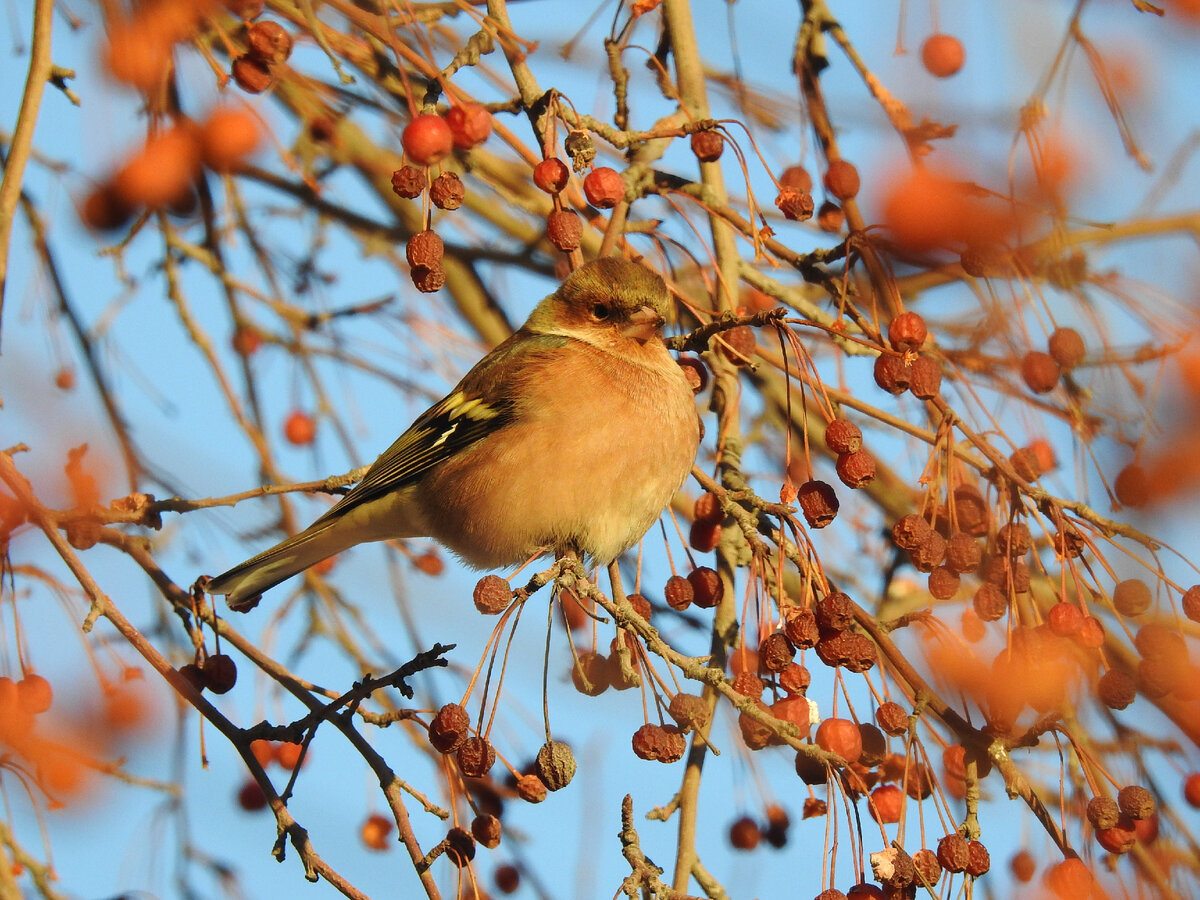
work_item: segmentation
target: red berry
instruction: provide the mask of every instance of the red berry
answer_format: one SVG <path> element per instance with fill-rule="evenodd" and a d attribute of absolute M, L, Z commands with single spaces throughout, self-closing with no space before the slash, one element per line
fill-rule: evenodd
<path fill-rule="evenodd" d="M 22 709 L 31 714 L 39 714 L 49 710 L 53 700 L 53 691 L 48 681 L 44 678 L 35 674 L 29 674 L 16 684 L 18 700 Z"/>
<path fill-rule="evenodd" d="M 483 143 L 490 136 L 493 125 L 491 113 L 481 104 L 473 103 L 464 103 L 453 107 L 448 111 L 445 118 L 452 134 L 453 145 L 460 149 L 469 149 Z"/>
<path fill-rule="evenodd" d="M 565 188 L 569 181 L 570 171 L 567 165 L 558 158 L 551 157 L 543 160 L 536 165 L 533 171 L 533 180 L 536 187 L 549 194 L 557 194 Z"/>
<path fill-rule="evenodd" d="M 862 754 L 862 736 L 857 724 L 850 720 L 839 718 L 827 718 L 819 724 L 815 737 L 816 743 L 824 750 L 838 755 L 848 763 L 856 762 Z"/>
<path fill-rule="evenodd" d="M 922 316 L 917 313 L 909 311 L 902 313 L 891 320 L 888 326 L 888 339 L 891 346 L 897 350 L 912 350 L 919 349 L 927 337 L 927 327 Z"/>
<path fill-rule="evenodd" d="M 921 50 L 922 63 L 929 73 L 940 78 L 950 77 L 961 69 L 965 60 L 965 51 L 960 41 L 951 35 L 940 33 L 935 33 L 925 40 Z"/>
<path fill-rule="evenodd" d="M 449 125 L 441 116 L 434 114 L 417 115 L 405 128 L 401 138 L 402 145 L 407 157 L 420 166 L 433 165 L 448 156 L 453 149 L 453 134 Z"/>
<path fill-rule="evenodd" d="M 1184 797 L 1188 804 L 1195 808 L 1200 808 L 1200 772 L 1193 772 L 1187 776 L 1184 782 Z"/>
<path fill-rule="evenodd" d="M 585 178 L 583 184 L 584 193 L 589 203 L 599 209 L 609 209 L 615 207 L 625 197 L 625 184 L 619 173 L 608 167 L 596 167 Z"/>
<path fill-rule="evenodd" d="M 252 812 L 264 809 L 269 804 L 262 789 L 255 780 L 247 780 L 238 791 L 237 800 L 240 807 L 244 810 Z"/>
<path fill-rule="evenodd" d="M 285 421 L 284 430 L 285 438 L 291 443 L 298 446 L 303 446 L 311 444 L 315 438 L 316 423 L 312 416 L 305 412 L 298 410 L 291 413 Z"/>
<path fill-rule="evenodd" d="M 879 823 L 894 823 L 899 822 L 905 799 L 903 791 L 897 786 L 893 784 L 885 784 L 874 789 L 871 794 L 870 815 Z"/>

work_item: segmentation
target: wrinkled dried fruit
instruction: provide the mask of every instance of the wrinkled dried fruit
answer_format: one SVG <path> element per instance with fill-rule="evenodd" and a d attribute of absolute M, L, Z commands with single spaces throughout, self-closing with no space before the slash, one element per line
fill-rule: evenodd
<path fill-rule="evenodd" d="M 449 210 L 455 210 L 461 207 L 465 198 L 465 187 L 458 175 L 452 172 L 443 172 L 433 180 L 430 186 L 429 196 L 432 203 L 440 209 Z"/>
<path fill-rule="evenodd" d="M 927 336 L 927 327 L 922 316 L 915 312 L 910 311 L 902 313 L 891 320 L 888 326 L 887 335 L 889 343 L 893 348 L 900 351 L 920 349 Z"/>
<path fill-rule="evenodd" d="M 826 427 L 824 438 L 827 447 L 833 452 L 838 454 L 854 452 L 862 448 L 862 433 L 859 427 L 848 419 L 840 418 L 835 418 Z"/>
<path fill-rule="evenodd" d="M 473 598 L 476 608 L 482 613 L 490 615 L 498 614 L 507 608 L 512 598 L 510 586 L 506 580 L 497 575 L 489 574 L 481 578 L 476 584 L 473 591 Z"/>
<path fill-rule="evenodd" d="M 470 719 L 465 709 L 456 703 L 449 703 L 442 706 L 432 720 L 429 727 L 429 742 L 441 753 L 448 754 L 456 751 L 463 745 L 470 733 Z"/>
<path fill-rule="evenodd" d="M 797 489 L 797 500 L 807 523 L 812 528 L 824 528 L 833 521 L 840 507 L 840 502 L 832 485 L 820 480 L 808 480 Z"/>

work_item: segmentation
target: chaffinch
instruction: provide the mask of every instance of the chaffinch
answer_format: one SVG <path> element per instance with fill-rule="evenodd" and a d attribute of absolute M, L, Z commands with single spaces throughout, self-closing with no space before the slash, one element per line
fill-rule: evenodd
<path fill-rule="evenodd" d="M 263 591 L 324 559 L 362 542 L 424 536 L 435 539 L 477 569 L 516 565 L 544 552 L 574 552 L 600 565 L 609 563 L 643 537 L 684 481 L 699 449 L 700 425 L 689 383 L 660 338 L 671 298 L 662 279 L 638 264 L 609 256 L 584 265 L 539 304 L 522 327 L 478 362 L 446 397 L 421 415 L 375 462 L 354 489 L 305 530 L 207 582 L 207 592 L 227 596 L 230 608 L 244 611 L 256 605 Z"/>

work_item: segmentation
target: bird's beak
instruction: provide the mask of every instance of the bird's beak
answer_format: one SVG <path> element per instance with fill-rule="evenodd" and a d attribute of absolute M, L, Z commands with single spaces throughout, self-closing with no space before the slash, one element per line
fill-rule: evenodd
<path fill-rule="evenodd" d="M 623 335 L 644 343 L 657 336 L 658 332 L 665 320 L 657 311 L 648 306 L 643 306 L 631 314 L 628 319 L 628 323 L 622 330 Z"/>

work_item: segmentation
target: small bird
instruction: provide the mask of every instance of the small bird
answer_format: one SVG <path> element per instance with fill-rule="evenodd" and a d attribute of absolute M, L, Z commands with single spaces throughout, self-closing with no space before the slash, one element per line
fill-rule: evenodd
<path fill-rule="evenodd" d="M 690 385 L 660 338 L 671 297 L 662 279 L 639 264 L 607 256 L 583 265 L 538 305 L 523 326 L 479 361 L 447 396 L 421 415 L 375 462 L 354 488 L 305 530 L 208 581 L 205 591 L 226 597 L 231 610 L 253 609 L 264 591 L 316 563 L 360 543 L 423 536 L 437 540 L 473 567 L 483 569 L 513 566 L 545 552 L 577 554 L 599 565 L 611 562 L 641 539 L 686 479 L 697 453 L 701 428 Z"/>

